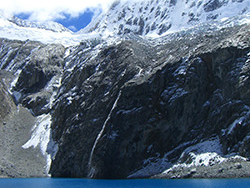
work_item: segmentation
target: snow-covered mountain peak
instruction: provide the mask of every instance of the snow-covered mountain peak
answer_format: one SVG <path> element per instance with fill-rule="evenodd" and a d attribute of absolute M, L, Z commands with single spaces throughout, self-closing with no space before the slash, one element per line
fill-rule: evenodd
<path fill-rule="evenodd" d="M 191 27 L 199 23 L 203 23 L 208 21 L 219 20 L 226 18 L 249 13 L 250 2 L 247 0 L 198 0 L 200 1 L 192 0 L 148 0 L 139 2 L 129 1 L 115 1 L 108 12 L 101 15 L 80 32 L 89 32 L 112 33 L 120 35 L 131 33 L 142 35 L 161 35 L 169 31 L 177 31 L 181 29 Z"/>
<path fill-rule="evenodd" d="M 71 32 L 70 30 L 65 27 L 61 24 L 53 21 L 39 22 L 31 21 L 22 19 L 15 16 L 6 16 L 0 9 L 0 18 L 1 22 L 5 22 L 5 24 L 10 25 L 10 23 L 11 23 L 15 25 L 20 27 L 31 28 L 42 29 L 55 32 Z M 7 22 L 11 22 L 9 23 Z"/>
<path fill-rule="evenodd" d="M 56 22 L 51 21 L 43 22 L 32 22 L 28 20 L 24 20 L 19 18 L 15 16 L 12 17 L 8 19 L 8 20 L 13 23 L 17 25 L 17 26 L 31 28 L 36 28 L 41 29 L 48 30 L 56 32 L 71 32 L 71 31 L 62 25 Z"/>
<path fill-rule="evenodd" d="M 31 22 L 27 20 L 23 20 L 17 17 L 7 18 L 0 13 L 0 34 L 1 38 L 5 38 L 15 40 L 20 40 L 24 41 L 27 40 L 39 41 L 46 44 L 51 43 L 57 43 L 62 44 L 65 46 L 70 46 L 79 44 L 82 40 L 94 38 L 98 35 L 93 34 L 95 33 L 89 34 L 76 34 L 72 32 L 60 24 L 55 22 L 51 22 L 41 23 Z"/>

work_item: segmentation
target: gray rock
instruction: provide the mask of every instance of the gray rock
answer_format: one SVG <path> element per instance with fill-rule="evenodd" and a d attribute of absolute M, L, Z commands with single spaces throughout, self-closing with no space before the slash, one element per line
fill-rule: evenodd
<path fill-rule="evenodd" d="M 0 90 L 0 98 L 4 98 L 1 103 L 0 110 L 0 141 L 1 145 L 0 150 L 0 177 L 20 177 L 47 177 L 46 167 L 46 159 L 41 153 L 39 149 L 32 149 L 25 150 L 21 147 L 30 139 L 31 135 L 31 129 L 35 123 L 35 118 L 31 115 L 29 111 L 21 106 L 17 107 L 16 106 L 12 98 L 8 92 L 1 93 L 2 89 L 4 89 L 8 86 L 4 85 Z"/>
<path fill-rule="evenodd" d="M 207 2 L 204 6 L 204 10 L 207 12 L 209 12 L 217 9 L 228 3 L 228 0 L 211 0 Z"/>
<path fill-rule="evenodd" d="M 235 165 L 237 169 L 241 169 L 242 167 L 243 166 L 239 163 L 236 163 Z"/>
<path fill-rule="evenodd" d="M 180 33 L 155 43 L 146 42 L 142 40 L 136 41 L 123 41 L 117 45 L 107 46 L 94 58 L 89 58 L 88 52 L 79 57 L 79 63 L 73 71 L 62 79 L 62 87 L 55 103 L 53 111 L 53 137 L 60 145 L 58 152 L 52 164 L 51 170 L 52 176 L 73 177 L 114 178 L 125 178 L 138 169 L 143 168 L 143 161 L 150 158 L 161 157 L 166 153 L 171 151 L 182 143 L 197 142 L 215 135 L 219 135 L 225 154 L 229 152 L 238 152 L 237 144 L 243 140 L 249 132 L 247 124 L 248 117 L 229 136 L 228 132 L 232 123 L 248 113 L 249 98 L 247 96 L 249 85 L 247 78 L 241 84 L 238 80 L 249 73 L 248 68 L 249 39 L 245 36 L 249 35 L 249 25 L 241 27 L 236 27 L 194 35 Z M 176 162 L 185 148 L 184 146 L 168 157 L 169 161 Z M 74 93 L 70 102 L 68 93 Z M 190 171 L 186 171 L 186 176 L 190 178 Z M 209 172 L 207 177 L 213 176 Z M 227 147 L 234 148 L 228 151 Z"/>
<path fill-rule="evenodd" d="M 222 168 L 221 168 L 217 171 L 220 173 L 221 173 L 225 170 Z"/>
<path fill-rule="evenodd" d="M 190 170 L 190 174 L 194 174 L 198 171 L 196 170 L 198 169 L 194 168 Z"/>

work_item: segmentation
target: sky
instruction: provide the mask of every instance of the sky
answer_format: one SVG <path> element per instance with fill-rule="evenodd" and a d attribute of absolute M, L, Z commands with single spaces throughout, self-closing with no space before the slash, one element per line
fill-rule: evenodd
<path fill-rule="evenodd" d="M 74 17 L 73 17 L 69 14 L 63 14 L 63 18 L 59 17 L 60 18 L 54 17 L 56 18 L 51 20 L 54 21 L 55 21 L 63 25 L 69 29 L 74 32 L 76 32 L 85 27 L 90 23 L 92 19 L 95 14 L 100 14 L 101 12 L 102 11 L 98 9 L 99 11 L 99 13 L 95 10 L 86 9 L 86 10 L 79 14 L 78 16 Z M 28 19 L 32 16 L 31 15 L 30 13 L 18 13 L 20 14 L 15 14 L 16 17 L 26 20 L 24 19 Z M 32 21 L 41 21 L 39 20 L 31 20 Z M 41 20 L 42 22 L 45 20 Z M 46 19 L 45 21 L 47 21 Z M 50 19 L 49 21 L 51 21 Z"/>
<path fill-rule="evenodd" d="M 56 22 L 60 23 L 69 29 L 74 32 L 78 31 L 83 28 L 87 26 L 91 21 L 95 13 L 91 10 L 87 9 L 87 10 L 80 14 L 76 17 L 72 17 L 68 14 L 65 14 L 65 18 L 64 19 L 60 18 L 55 20 Z"/>
<path fill-rule="evenodd" d="M 37 21 L 41 22 L 52 21 L 56 21 L 62 24 L 74 32 L 79 30 L 87 25 L 91 20 L 95 14 L 100 14 L 101 10 L 103 12 L 107 11 L 110 6 L 115 0 L 41 0 L 37 1 L 33 0 L 1 0 L 0 5 L 0 13 L 4 14 L 7 17 L 15 15 L 16 16 L 23 19 L 27 19 L 31 21 Z"/>

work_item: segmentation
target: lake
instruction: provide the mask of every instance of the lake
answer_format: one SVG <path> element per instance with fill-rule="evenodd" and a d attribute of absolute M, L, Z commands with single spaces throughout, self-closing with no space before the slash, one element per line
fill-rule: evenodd
<path fill-rule="evenodd" d="M 153 179 L 145 180 L 100 180 L 78 179 L 74 179 L 40 178 L 33 178 L 21 179 L 17 178 L 13 179 L 7 179 L 0 179 L 0 188 L 150 188 L 154 187 L 161 188 L 237 188 L 250 188 L 250 178 L 236 179 L 195 179 L 173 180 L 157 180 Z"/>

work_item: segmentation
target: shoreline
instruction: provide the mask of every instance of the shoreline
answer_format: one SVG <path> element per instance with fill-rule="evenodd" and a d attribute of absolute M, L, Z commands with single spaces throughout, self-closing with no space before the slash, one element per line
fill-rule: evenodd
<path fill-rule="evenodd" d="M 157 175 L 152 176 L 151 178 L 156 179 L 219 179 L 227 179 L 246 178 L 250 177 L 250 162 L 248 161 L 227 161 L 221 163 L 210 166 L 200 166 L 180 167 L 181 166 L 174 167 L 170 169 L 166 172 L 161 173 Z"/>

